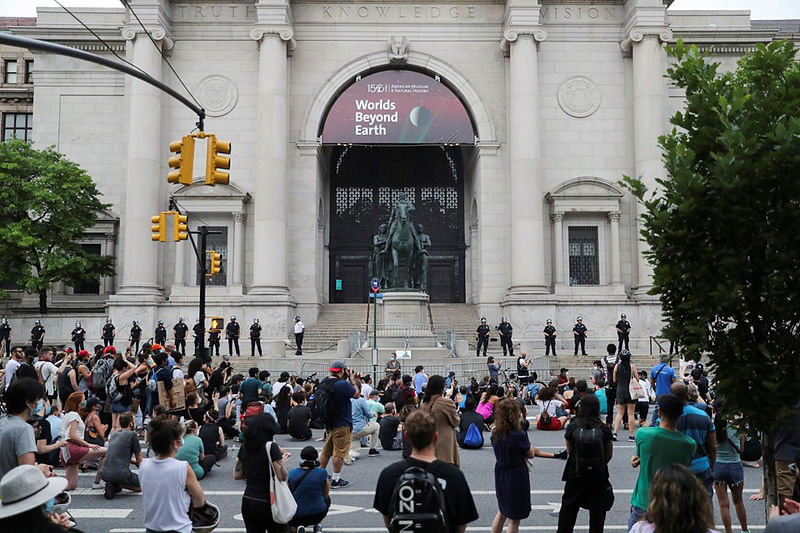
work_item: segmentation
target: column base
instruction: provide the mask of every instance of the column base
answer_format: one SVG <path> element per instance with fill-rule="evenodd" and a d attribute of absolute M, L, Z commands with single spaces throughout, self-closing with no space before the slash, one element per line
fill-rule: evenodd
<path fill-rule="evenodd" d="M 162 291 L 156 287 L 129 287 L 120 290 L 116 293 L 110 296 L 107 302 L 109 306 L 117 303 L 122 304 L 140 305 L 147 304 L 157 304 L 164 301 L 164 296 Z"/>
<path fill-rule="evenodd" d="M 654 301 L 658 301 L 659 299 L 658 295 L 649 294 L 649 292 L 654 286 L 649 284 L 636 287 L 632 291 L 632 296 L 634 299 L 646 301 L 649 300 Z"/>

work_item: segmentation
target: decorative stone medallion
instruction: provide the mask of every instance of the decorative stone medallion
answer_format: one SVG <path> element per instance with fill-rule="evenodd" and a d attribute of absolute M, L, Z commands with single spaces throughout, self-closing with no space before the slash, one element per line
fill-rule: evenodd
<path fill-rule="evenodd" d="M 600 105 L 601 101 L 601 95 L 595 84 L 589 78 L 582 76 L 573 76 L 564 81 L 559 87 L 557 93 L 558 102 L 563 111 L 569 115 L 578 118 L 584 118 L 589 116 L 596 112 Z"/>
<path fill-rule="evenodd" d="M 203 79 L 200 83 L 198 89 L 199 99 L 205 110 L 207 116 L 216 117 L 223 116 L 229 113 L 235 106 L 238 100 L 238 92 L 234 83 L 227 77 L 220 75 L 212 75 Z"/>

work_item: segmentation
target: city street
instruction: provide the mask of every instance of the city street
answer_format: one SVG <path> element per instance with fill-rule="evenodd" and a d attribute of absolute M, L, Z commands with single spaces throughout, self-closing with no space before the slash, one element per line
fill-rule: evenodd
<path fill-rule="evenodd" d="M 377 458 L 367 458 L 365 448 L 360 459 L 351 466 L 345 466 L 342 477 L 351 482 L 347 488 L 331 491 L 333 505 L 323 524 L 325 531 L 350 532 L 374 532 L 385 531 L 380 515 L 371 508 L 377 478 L 382 468 L 400 458 L 400 451 L 382 452 Z M 123 492 L 111 501 L 105 500 L 101 490 L 90 490 L 93 473 L 81 474 L 79 489 L 72 492 L 73 502 L 71 509 L 80 529 L 86 532 L 136 533 L 144 532 L 141 496 Z M 530 517 L 522 522 L 521 531 L 555 532 L 563 485 L 561 477 L 565 462 L 561 460 L 536 458 L 531 476 L 531 500 L 533 509 Z M 493 479 L 494 457 L 488 444 L 481 450 L 460 450 L 461 466 L 466 475 L 480 515 L 479 519 L 468 526 L 468 531 L 488 531 L 497 508 Z M 240 513 L 240 505 L 245 483 L 232 478 L 234 459 L 239 443 L 228 441 L 235 448 L 206 479 L 201 480 L 208 500 L 219 506 L 223 518 L 217 532 L 245 532 Z M 627 439 L 627 432 L 621 431 L 621 440 L 615 444 L 614 457 L 610 465 L 616 501 L 606 520 L 606 531 L 625 531 L 631 493 L 637 472 L 628 465 L 634 446 Z M 753 531 L 764 529 L 763 502 L 752 502 L 747 498 L 759 490 L 761 469 L 745 468 L 745 493 L 749 523 Z M 544 451 L 557 452 L 563 449 L 563 431 L 552 433 L 533 430 L 528 432 L 532 443 Z M 306 443 L 291 442 L 286 435 L 279 435 L 276 440 L 293 454 L 288 466 L 293 469 L 299 462 L 299 452 Z M 581 510 L 575 531 L 588 530 L 588 513 Z M 722 529 L 715 499 L 716 525 Z M 734 532 L 740 530 L 734 518 Z M 319 450 L 322 443 L 311 441 Z M 315 439 L 322 433 L 315 430 Z"/>

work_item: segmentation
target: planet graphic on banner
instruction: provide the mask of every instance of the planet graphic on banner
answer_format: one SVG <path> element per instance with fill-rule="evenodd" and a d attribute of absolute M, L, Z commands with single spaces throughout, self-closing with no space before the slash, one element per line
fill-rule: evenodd
<path fill-rule="evenodd" d="M 422 106 L 416 106 L 410 111 L 409 116 L 409 120 L 415 127 L 420 128 L 425 128 L 430 124 L 432 116 L 430 111 L 426 107 Z"/>

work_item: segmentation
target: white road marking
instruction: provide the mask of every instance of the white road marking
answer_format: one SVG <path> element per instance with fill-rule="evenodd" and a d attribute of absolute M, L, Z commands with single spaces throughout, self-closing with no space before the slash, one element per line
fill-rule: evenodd
<path fill-rule="evenodd" d="M 325 532 L 373 533 L 386 533 L 386 527 L 324 527 Z M 547 531 L 552 532 L 555 527 L 551 525 L 543 526 L 522 526 L 518 527 L 520 531 Z M 145 533 L 145 528 L 117 528 L 109 530 L 109 533 Z M 217 533 L 246 533 L 245 528 L 218 528 L 214 530 Z M 491 532 L 491 526 L 467 526 L 467 532 Z M 628 531 L 627 525 L 604 525 L 604 531 Z M 588 530 L 588 525 L 576 525 L 574 529 L 577 531 L 583 531 Z M 751 526 L 749 530 L 763 530 L 766 526 Z"/>
<path fill-rule="evenodd" d="M 76 519 L 104 519 L 117 518 L 115 519 L 127 518 L 134 509 L 122 509 L 100 508 L 77 508 L 79 509 L 70 508 L 69 510 L 71 515 Z"/>

